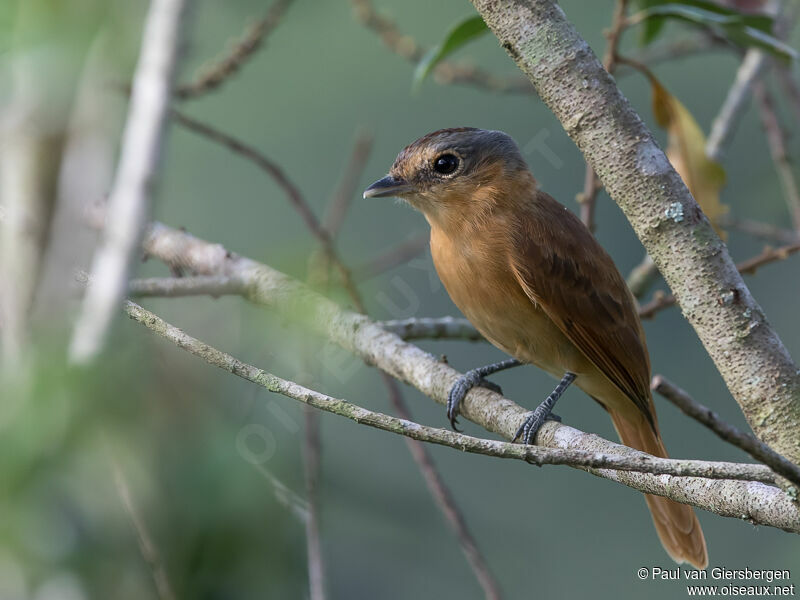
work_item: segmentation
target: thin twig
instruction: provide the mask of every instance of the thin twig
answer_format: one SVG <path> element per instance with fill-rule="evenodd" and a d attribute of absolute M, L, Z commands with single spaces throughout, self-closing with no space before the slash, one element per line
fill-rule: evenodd
<path fill-rule="evenodd" d="M 707 31 L 699 31 L 682 39 L 672 40 L 650 45 L 645 48 L 637 50 L 637 57 L 639 61 L 651 67 L 659 64 L 692 56 L 705 52 L 722 50 L 728 51 L 733 47 L 727 41 Z M 623 64 L 622 68 L 617 69 L 615 76 L 622 77 L 636 71 L 625 69 Z"/>
<path fill-rule="evenodd" d="M 628 0 L 617 0 L 614 9 L 611 29 L 606 33 L 607 45 L 603 65 L 607 72 L 611 74 L 615 72 L 618 62 L 618 51 L 621 37 L 627 25 L 626 19 Z M 593 232 L 596 227 L 594 218 L 597 195 L 602 186 L 599 181 L 593 168 L 587 163 L 585 171 L 584 186 L 583 192 L 578 197 L 580 208 L 580 217 L 584 224 Z"/>
<path fill-rule="evenodd" d="M 800 124 L 800 87 L 794 77 L 790 66 L 782 65 L 778 65 L 777 72 L 778 79 L 785 92 L 785 96 L 795 116 L 795 122 Z"/>
<path fill-rule="evenodd" d="M 773 100 L 763 81 L 757 81 L 753 87 L 753 93 L 758 105 L 762 123 L 766 136 L 772 159 L 774 163 L 784 189 L 784 194 L 789 212 L 795 230 L 800 236 L 800 187 L 794 173 L 786 148 L 786 137 L 776 112 Z"/>
<path fill-rule="evenodd" d="M 203 67 L 193 80 L 178 87 L 175 94 L 178 99 L 192 99 L 216 89 L 237 73 L 242 66 L 260 49 L 267 36 L 275 30 L 292 0 L 275 0 L 264 17 L 248 26 L 245 32 L 232 46 L 226 54 L 209 65 Z"/>
<path fill-rule="evenodd" d="M 262 462 L 251 460 L 246 461 L 252 465 L 267 482 L 272 486 L 276 500 L 293 514 L 299 521 L 305 525 L 308 521 L 309 506 L 307 501 L 291 489 L 264 466 Z"/>
<path fill-rule="evenodd" d="M 745 274 L 755 274 L 758 268 L 773 262 L 784 260 L 796 252 L 800 251 L 800 242 L 796 242 L 777 248 L 766 247 L 760 254 L 741 262 L 736 265 L 740 273 Z M 641 318 L 648 319 L 653 317 L 662 310 L 676 304 L 676 299 L 674 295 L 661 292 L 657 292 L 649 303 L 641 306 L 639 310 L 639 315 Z"/>
<path fill-rule="evenodd" d="M 321 547 L 319 517 L 320 511 L 317 485 L 320 469 L 320 456 L 321 445 L 319 431 L 319 421 L 315 412 L 310 406 L 305 405 L 304 469 L 308 507 L 308 518 L 306 522 L 306 532 L 309 585 L 309 600 L 325 600 L 325 588 L 324 565 Z"/>
<path fill-rule="evenodd" d="M 746 52 L 733 84 L 717 116 L 713 121 L 711 131 L 706 142 L 706 154 L 711 160 L 719 161 L 732 137 L 745 110 L 751 89 L 760 78 L 765 68 L 770 62 L 765 52 L 757 48 L 753 47 Z M 772 10 L 777 12 L 773 28 L 775 37 L 780 40 L 784 40 L 788 34 L 799 13 L 794 3 L 787 3 L 784 7 L 782 2 L 772 2 Z"/>
<path fill-rule="evenodd" d="M 774 451 L 767 445 L 752 435 L 743 432 L 722 420 L 717 414 L 707 407 L 695 401 L 683 390 L 659 374 L 652 378 L 651 388 L 679 408 L 682 412 L 700 422 L 725 441 L 741 449 L 760 462 L 768 466 L 776 473 L 785 477 L 796 485 L 800 485 L 800 466 L 796 465 Z"/>
<path fill-rule="evenodd" d="M 357 187 L 365 165 L 371 151 L 374 139 L 372 133 L 368 131 L 362 131 L 357 134 L 351 155 L 340 182 L 328 205 L 328 209 L 322 226 L 334 240 L 336 238 L 352 201 L 357 195 Z"/>
<path fill-rule="evenodd" d="M 165 135 L 169 104 L 180 45 L 184 12 L 189 0 L 152 0 L 147 16 L 140 55 L 135 74 L 116 177 L 108 204 L 106 224 L 91 266 L 92 286 L 88 288 L 70 344 L 69 355 L 72 362 L 87 363 L 94 359 L 103 347 L 116 307 L 125 294 L 130 262 L 137 249 L 148 215 L 152 192 L 152 183 L 158 171 L 159 159 Z"/>
<path fill-rule="evenodd" d="M 442 511 L 454 532 L 467 560 L 484 592 L 486 600 L 499 600 L 501 596 L 499 585 L 475 541 L 450 489 L 446 486 L 425 445 L 419 440 L 405 437 L 406 443 L 435 501 Z M 412 417 L 396 381 L 385 373 L 380 372 L 390 391 L 389 396 L 396 413 L 402 420 L 411 421 Z"/>
<path fill-rule="evenodd" d="M 124 309 L 130 318 L 140 323 L 155 333 L 210 364 L 278 393 L 324 411 L 346 417 L 358 423 L 418 440 L 446 446 L 466 452 L 501 458 L 511 458 L 537 465 L 565 465 L 592 468 L 601 468 L 682 477 L 693 477 L 774 483 L 775 477 L 771 470 L 763 465 L 712 461 L 668 459 L 651 456 L 642 452 L 626 456 L 503 442 L 468 436 L 457 432 L 426 426 L 400 418 L 369 410 L 342 399 L 334 398 L 284 379 L 241 361 L 191 336 L 135 303 L 125 300 Z"/>
<path fill-rule="evenodd" d="M 651 319 L 659 312 L 676 304 L 678 299 L 672 294 L 666 293 L 663 291 L 659 290 L 654 293 L 650 302 L 640 305 L 638 312 L 640 319 Z"/>
<path fill-rule="evenodd" d="M 404 340 L 427 339 L 458 339 L 472 341 L 487 341 L 467 319 L 448 317 L 439 318 L 411 318 L 400 320 L 381 321 L 380 325 L 387 330 L 394 333 Z"/>
<path fill-rule="evenodd" d="M 154 542 L 144 521 L 135 504 L 126 478 L 121 467 L 113 455 L 109 455 L 115 486 L 124 508 L 130 519 L 133 528 L 136 533 L 140 552 L 143 558 L 150 568 L 158 596 L 162 600 L 175 600 L 175 596 L 158 549 Z"/>
<path fill-rule="evenodd" d="M 470 64 L 442 61 L 435 68 L 433 74 L 436 81 L 441 84 L 464 84 L 495 92 L 512 93 L 535 94 L 535 90 L 525 78 L 517 75 L 502 77 Z M 370 0 L 350 0 L 356 18 L 367 28 L 377 34 L 388 49 L 415 65 L 419 62 L 426 53 L 426 49 L 421 46 L 410 36 L 401 32 L 393 20 L 378 13 Z"/>
<path fill-rule="evenodd" d="M 790 244 L 798 240 L 800 235 L 794 231 L 759 221 L 748 219 L 735 218 L 729 215 L 721 215 L 719 223 L 720 227 L 727 229 L 734 229 L 758 238 L 783 244 Z"/>
<path fill-rule="evenodd" d="M 726 147 L 732 138 L 747 105 L 751 87 L 760 76 L 768 62 L 764 52 L 756 48 L 751 48 L 747 52 L 738 70 L 733 84 L 714 121 L 706 143 L 706 154 L 709 159 L 719 162 Z"/>
<path fill-rule="evenodd" d="M 343 264 L 340 259 L 330 236 L 319 221 L 297 186 L 292 182 L 280 166 L 253 147 L 242 142 L 232 136 L 187 116 L 173 109 L 172 115 L 175 120 L 186 128 L 207 138 L 227 148 L 231 151 L 246 158 L 271 176 L 284 191 L 292 206 L 300 215 L 308 229 L 321 244 L 327 258 L 335 267 L 342 281 L 342 285 L 354 298 L 358 296 L 351 273 Z M 363 303 L 356 306 L 360 312 L 364 312 Z"/>
<path fill-rule="evenodd" d="M 637 298 L 641 298 L 655 281 L 658 275 L 658 270 L 653 261 L 647 253 L 639 264 L 632 269 L 626 280 L 627 284 L 633 295 Z"/>
<path fill-rule="evenodd" d="M 427 231 L 414 236 L 390 249 L 366 263 L 356 268 L 354 272 L 355 278 L 360 281 L 366 280 L 377 276 L 389 270 L 405 263 L 423 252 L 429 245 L 430 234 Z"/>
<path fill-rule="evenodd" d="M 758 255 L 737 264 L 739 271 L 744 274 L 755 274 L 758 268 L 770 263 L 784 260 L 796 252 L 800 251 L 800 241 L 777 248 L 766 248 Z"/>

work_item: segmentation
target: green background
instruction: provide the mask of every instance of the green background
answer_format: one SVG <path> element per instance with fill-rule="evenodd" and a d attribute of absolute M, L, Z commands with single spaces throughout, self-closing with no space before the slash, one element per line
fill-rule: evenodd
<path fill-rule="evenodd" d="M 179 598 L 286 598 L 307 596 L 304 528 L 276 498 L 273 486 L 246 457 L 243 444 L 270 457 L 259 466 L 303 496 L 302 407 L 210 367 L 121 317 L 99 367 L 86 373 L 68 370 L 63 357 L 69 322 L 39 314 L 36 323 L 36 358 L 30 379 L 6 377 L 0 433 L 0 598 L 156 598 L 151 575 L 116 491 L 109 456 L 117 457 Z M 427 80 L 418 94 L 411 94 L 412 67 L 354 19 L 347 1 L 296 0 L 257 56 L 219 90 L 183 104 L 186 113 L 241 138 L 278 162 L 320 215 L 333 193 L 359 129 L 370 129 L 376 138 L 359 189 L 385 174 L 401 147 L 435 128 L 466 126 L 505 130 L 523 147 L 539 133 L 560 163 L 558 167 L 537 151 L 525 155 L 543 189 L 575 211 L 584 176 L 582 157 L 547 108 L 533 96 L 503 95 Z M 660 546 L 641 496 L 629 489 L 566 467 L 538 467 L 429 447 L 507 598 L 684 598 L 682 583 L 638 580 L 639 567 L 675 567 Z M 322 414 L 321 533 L 331 598 L 480 598 L 483 594 L 400 438 Z M 232 153 L 173 124 L 162 160 L 154 207 L 155 218 L 303 279 L 314 241 L 273 180 Z M 66 99 L 80 69 L 81 58 L 101 28 L 112 81 L 127 81 L 137 52 L 145 3 L 38 1 L 24 40 L 11 38 L 19 3 L 5 1 L 0 9 L 0 60 L 38 45 L 54 46 L 67 66 L 59 67 Z M 287 379 L 300 378 L 303 336 L 274 315 L 237 299 L 145 300 L 144 305 L 198 338 Z M 645 323 L 654 372 L 665 374 L 735 425 L 747 425 L 692 329 L 674 308 Z M 755 109 L 748 111 L 723 162 L 729 177 L 722 196 L 734 215 L 791 225 Z M 800 545 L 794 535 L 699 511 L 713 567 L 791 569 L 800 582 Z M 362 284 L 372 318 L 457 315 L 426 254 Z M 421 215 L 394 201 L 355 198 L 338 243 L 344 261 L 354 267 L 428 228 Z M 740 63 L 733 53 L 716 52 L 658 66 L 655 71 L 707 132 Z M 265 2 L 202 0 L 192 12 L 179 80 L 185 81 L 265 9 Z M 311 368 L 320 390 L 378 411 L 391 412 L 377 372 L 313 339 Z M 766 267 L 747 282 L 792 355 L 800 357 L 799 275 L 797 258 Z M 451 24 L 473 10 L 468 2 L 379 1 L 377 6 L 426 47 L 436 43 Z M 674 457 L 743 461 L 748 458 L 656 398 L 665 444 Z M 598 200 L 597 236 L 625 274 L 641 260 L 643 250 L 618 207 L 602 192 Z M 565 0 L 560 4 L 580 32 L 601 55 L 613 2 Z M 495 376 L 507 396 L 528 407 L 537 404 L 552 388 L 554 381 L 531 366 Z M 576 388 L 560 402 L 558 412 L 567 424 L 616 439 L 608 417 Z M 420 342 L 462 371 L 503 357 L 485 343 Z M 499 74 L 515 75 L 515 66 L 490 35 L 458 53 Z M 446 427 L 444 409 L 408 387 L 405 394 L 417 422 Z M 635 74 L 620 79 L 621 88 L 653 128 L 648 84 Z M 735 260 L 758 253 L 763 244 L 733 231 L 728 242 Z M 125 107 L 112 85 L 97 90 L 111 107 L 117 135 Z M 136 267 L 141 275 L 167 275 L 166 268 L 152 261 Z M 626 55 L 637 56 L 636 33 L 627 33 L 622 46 Z M 0 71 L 0 99 L 10 91 L 8 71 Z M 670 25 L 663 39 L 685 35 L 686 29 Z M 466 433 L 485 434 L 467 422 Z"/>

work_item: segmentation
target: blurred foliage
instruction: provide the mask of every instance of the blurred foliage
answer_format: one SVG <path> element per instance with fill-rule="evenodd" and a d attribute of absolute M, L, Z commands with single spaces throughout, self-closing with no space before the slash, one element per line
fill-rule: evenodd
<path fill-rule="evenodd" d="M 307 591 L 303 524 L 277 499 L 271 476 L 302 496 L 301 411 L 289 400 L 273 397 L 162 342 L 131 322 L 121 320 L 102 363 L 87 372 L 67 369 L 63 350 L 70 326 L 53 313 L 37 321 L 34 355 L 0 384 L 0 599 L 157 598 L 151 572 L 114 483 L 112 462 L 118 463 L 178 598 L 240 599 L 302 597 Z M 517 140 L 543 188 L 572 208 L 584 181 L 582 158 L 546 107 L 531 96 L 492 95 L 469 87 L 428 85 L 415 97 L 408 90 L 414 68 L 353 20 L 347 2 L 314 3 L 297 0 L 259 54 L 219 91 L 186 104 L 186 111 L 251 143 L 281 164 L 320 215 L 337 182 L 357 127 L 373 127 L 377 142 L 362 177 L 364 186 L 387 171 L 397 151 L 416 137 L 442 127 L 466 125 L 507 130 Z M 508 597 L 672 598 L 683 593 L 674 582 L 639 582 L 635 575 L 639 566 L 673 566 L 657 541 L 641 496 L 621 487 L 565 468 L 538 469 L 432 447 L 432 453 Z M 331 597 L 479 597 L 479 589 L 451 533 L 431 499 L 401 439 L 328 416 L 323 417 L 322 533 Z M 228 151 L 173 126 L 156 195 L 155 217 L 303 279 L 314 242 L 273 182 Z M 115 75 L 98 93 L 122 103 L 116 84 L 127 82 L 136 59 L 146 3 L 121 0 L 7 0 L 0 3 L 0 102 L 11 92 L 10 64 L 21 54 L 48 47 L 43 73 L 68 107 L 86 56 L 95 50 Z M 207 342 L 291 380 L 302 376 L 298 337 L 278 318 L 237 298 L 146 301 L 148 308 Z M 646 324 L 653 365 L 738 426 L 744 422 L 704 350 L 676 309 Z M 734 214 L 784 225 L 789 221 L 755 113 L 748 113 L 724 162 L 730 178 L 722 196 Z M 456 314 L 426 255 L 362 284 L 371 315 L 378 318 Z M 701 513 L 713 566 L 790 569 L 800 563 L 796 537 Z M 388 202 L 355 199 L 338 246 L 347 263 L 357 266 L 427 227 L 420 215 Z M 658 76 L 706 130 L 730 84 L 740 59 L 717 52 L 659 66 Z M 196 3 L 184 54 L 183 81 L 240 33 L 245 22 L 264 12 L 264 2 L 203 0 Z M 318 342 L 321 390 L 378 410 L 389 411 L 377 373 L 344 353 Z M 787 261 L 761 270 L 750 286 L 794 356 L 800 355 L 800 324 L 789 299 L 800 295 L 797 261 Z M 386 2 L 379 5 L 425 45 L 434 46 L 467 8 L 467 3 Z M 742 460 L 741 455 L 660 402 L 659 415 L 667 446 L 676 456 Z M 613 203 L 601 193 L 598 208 L 598 236 L 624 273 L 641 260 L 642 247 Z M 564 0 L 560 5 L 599 55 L 613 3 Z M 568 424 L 614 438 L 607 416 L 577 390 L 567 391 L 559 412 Z M 549 377 L 530 367 L 497 377 L 509 396 L 530 407 L 553 387 Z M 431 342 L 421 344 L 462 370 L 498 359 L 500 353 L 485 344 Z M 515 74 L 515 67 L 490 35 L 471 43 L 471 60 L 498 74 Z M 651 121 L 648 82 L 636 76 L 618 80 L 644 118 Z M 417 421 L 444 427 L 444 410 L 406 388 Z M 736 259 L 759 252 L 761 243 L 733 233 L 729 245 Z M 665 25 L 658 43 L 687 35 L 684 26 Z M 141 275 L 169 274 L 152 260 L 137 269 Z M 60 303 L 74 307 L 75 290 L 62 290 Z M 624 51 L 636 58 L 637 48 L 627 36 Z M 468 433 L 485 434 L 466 423 Z"/>

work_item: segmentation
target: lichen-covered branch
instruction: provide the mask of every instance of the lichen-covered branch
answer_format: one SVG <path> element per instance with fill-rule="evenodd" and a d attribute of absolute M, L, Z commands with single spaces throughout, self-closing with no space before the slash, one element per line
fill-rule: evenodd
<path fill-rule="evenodd" d="M 611 197 L 620 205 L 647 251 L 676 296 L 685 316 L 694 328 L 757 436 L 793 462 L 800 462 L 800 371 L 741 277 L 726 248 L 649 131 L 590 49 L 554 0 L 519 0 L 514 2 L 472 1 L 503 47 L 533 83 L 543 101 L 550 107 L 597 173 Z"/>
<path fill-rule="evenodd" d="M 608 452 L 608 448 L 587 452 L 580 449 L 566 449 L 510 443 L 472 437 L 453 431 L 425 426 L 403 419 L 368 410 L 345 400 L 334 398 L 258 369 L 196 339 L 135 303 L 126 300 L 124 308 L 128 316 L 187 351 L 211 364 L 273 391 L 305 403 L 319 409 L 349 418 L 356 422 L 409 437 L 417 440 L 448 446 L 462 451 L 496 457 L 517 459 L 541 466 L 558 464 L 590 468 L 600 468 L 687 477 L 769 483 L 775 482 L 775 475 L 765 465 L 657 458 L 638 451 L 617 453 Z M 574 430 L 578 435 L 591 435 Z"/>
<path fill-rule="evenodd" d="M 660 375 L 655 375 L 652 380 L 651 388 L 679 408 L 682 412 L 698 421 L 710 429 L 722 439 L 740 448 L 761 462 L 769 466 L 777 473 L 786 477 L 796 485 L 795 494 L 800 490 L 800 466 L 793 464 L 775 452 L 765 444 L 750 434 L 745 433 L 720 419 L 718 415 L 705 406 L 695 401 L 683 390 Z"/>
<path fill-rule="evenodd" d="M 254 302 L 268 306 L 302 321 L 303 325 L 398 379 L 411 385 L 442 405 L 446 402 L 448 392 L 460 374 L 437 358 L 400 338 L 364 316 L 345 311 L 301 284 L 265 265 L 229 252 L 223 246 L 206 242 L 183 232 L 155 223 L 150 228 L 144 242 L 145 251 L 172 266 L 179 266 L 202 275 L 223 275 L 242 278 L 247 284 L 246 297 Z M 638 490 L 670 497 L 716 513 L 778 524 L 780 528 L 800 531 L 800 511 L 779 488 L 752 482 L 720 481 L 701 483 L 693 479 L 643 473 L 621 473 L 615 470 L 593 469 L 593 474 L 623 483 Z M 503 397 L 481 387 L 469 391 L 462 406 L 461 415 L 477 424 L 508 439 L 512 438 L 528 411 Z M 640 452 L 554 422 L 547 422 L 537 436 L 538 446 L 576 449 L 586 447 L 605 454 L 640 456 Z M 455 433 L 437 429 L 450 436 Z"/>

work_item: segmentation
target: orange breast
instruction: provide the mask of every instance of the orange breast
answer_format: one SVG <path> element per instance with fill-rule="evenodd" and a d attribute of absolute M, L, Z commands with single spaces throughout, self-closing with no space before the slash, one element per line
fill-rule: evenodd
<path fill-rule="evenodd" d="M 543 311 L 530 300 L 519 285 L 511 270 L 501 236 L 485 233 L 481 235 L 459 236 L 458 243 L 449 238 L 442 229 L 432 225 L 431 240 L 431 251 L 438 274 L 453 301 L 472 324 L 493 344 L 508 354 L 524 362 L 532 363 L 559 378 L 568 370 L 577 374 L 593 371 L 593 367 L 579 350 L 572 344 Z"/>

